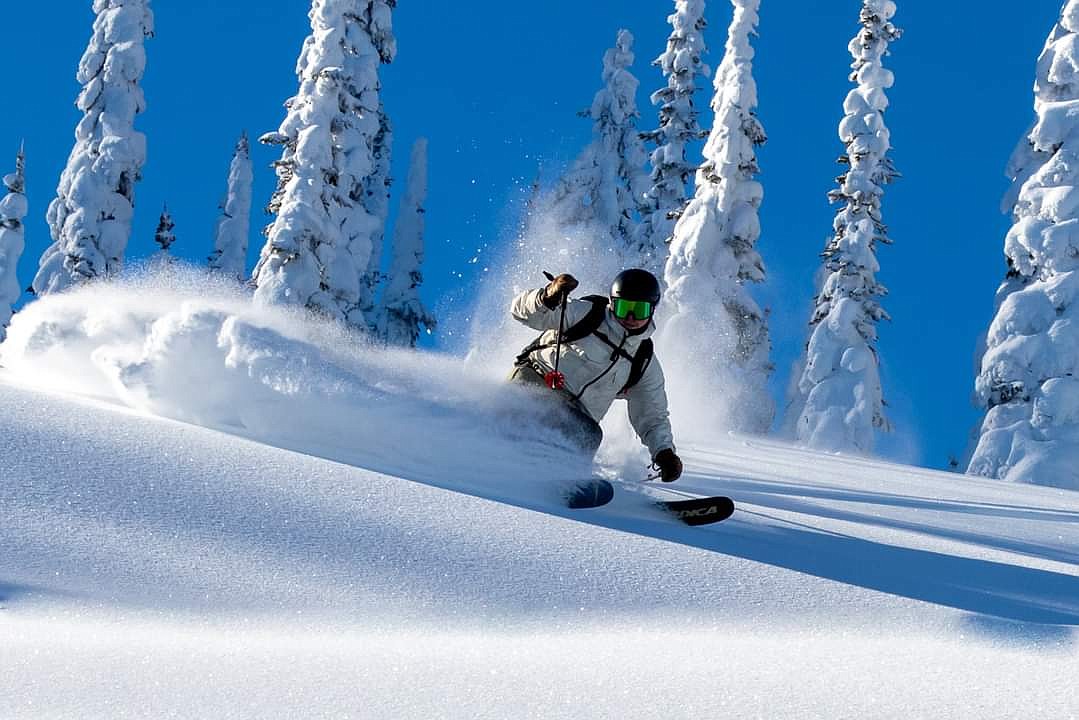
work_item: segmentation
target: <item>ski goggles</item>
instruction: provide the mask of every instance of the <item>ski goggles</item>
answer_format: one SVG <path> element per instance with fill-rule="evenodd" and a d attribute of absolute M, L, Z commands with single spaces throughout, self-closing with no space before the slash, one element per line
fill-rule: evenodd
<path fill-rule="evenodd" d="M 654 304 L 648 301 L 638 301 L 621 298 L 611 298 L 611 309 L 616 318 L 620 320 L 625 319 L 632 313 L 635 319 L 640 320 L 645 320 L 650 318 L 654 308 Z"/>

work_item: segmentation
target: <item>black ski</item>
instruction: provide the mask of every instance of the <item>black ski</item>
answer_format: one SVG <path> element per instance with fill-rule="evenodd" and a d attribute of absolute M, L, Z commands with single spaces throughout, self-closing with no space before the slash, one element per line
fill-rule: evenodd
<path fill-rule="evenodd" d="M 655 504 L 687 525 L 696 526 L 710 524 L 722 521 L 730 517 L 734 511 L 734 502 L 727 496 L 712 496 L 668 501 L 654 500 Z M 580 482 L 565 493 L 565 502 L 570 509 L 585 509 L 603 506 L 612 500 L 615 492 L 613 484 L 606 479 L 592 478 Z"/>
<path fill-rule="evenodd" d="M 720 522 L 728 518 L 733 514 L 735 507 L 731 498 L 723 496 L 711 496 L 713 497 L 690 498 L 682 500 L 666 501 L 657 501 L 658 505 L 668 512 L 672 514 L 687 525 L 696 526 Z"/>
<path fill-rule="evenodd" d="M 599 507 L 608 503 L 614 498 L 614 487 L 609 481 L 597 478 L 584 480 L 568 490 L 564 496 L 567 506 L 572 509 L 583 509 Z"/>

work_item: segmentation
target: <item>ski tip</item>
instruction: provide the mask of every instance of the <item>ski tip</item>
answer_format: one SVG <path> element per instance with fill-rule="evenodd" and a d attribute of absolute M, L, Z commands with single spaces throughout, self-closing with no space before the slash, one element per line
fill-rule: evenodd
<path fill-rule="evenodd" d="M 607 504 L 614 498 L 614 486 L 609 482 L 600 478 L 579 483 L 567 493 L 565 500 L 568 507 L 572 509 L 584 509 L 597 507 Z"/>
<path fill-rule="evenodd" d="M 735 507 L 733 502 L 730 498 L 723 496 L 696 498 L 677 501 L 668 501 L 660 502 L 661 507 L 684 523 L 691 526 L 707 525 L 725 520 L 733 514 Z"/>

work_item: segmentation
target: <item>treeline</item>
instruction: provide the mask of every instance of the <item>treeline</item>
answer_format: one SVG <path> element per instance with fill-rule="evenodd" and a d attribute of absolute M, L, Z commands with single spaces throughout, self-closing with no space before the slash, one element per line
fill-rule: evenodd
<path fill-rule="evenodd" d="M 763 433 L 777 427 L 803 445 L 832 451 L 871 452 L 878 433 L 889 431 L 876 340 L 887 291 L 877 279 L 879 246 L 891 243 L 883 211 L 884 188 L 897 177 L 885 118 L 893 75 L 884 65 L 891 43 L 901 38 L 894 0 L 862 0 L 856 33 L 849 43 L 852 87 L 843 102 L 841 171 L 829 196 L 836 208 L 831 237 L 823 250 L 804 352 L 795 370 L 781 419 L 766 386 L 773 371 L 767 311 L 754 300 L 754 286 L 767 281 L 766 263 L 756 249 L 764 191 L 755 151 L 768 139 L 759 117 L 752 66 L 760 0 L 734 0 L 722 61 L 713 75 L 712 128 L 701 128 L 694 96 L 707 78 L 705 0 L 675 0 L 666 49 L 653 61 L 666 81 L 650 95 L 659 120 L 651 129 L 640 128 L 632 34 L 622 29 L 602 60 L 602 86 L 583 115 L 593 122 L 592 141 L 530 212 L 542 213 L 562 229 L 597 238 L 619 265 L 649 268 L 663 279 L 662 334 L 709 339 L 692 369 L 702 379 L 721 377 L 740 410 L 732 424 L 741 431 Z M 423 256 L 426 141 L 417 140 L 393 238 L 389 277 L 382 273 L 389 200 L 392 124 L 380 97 L 379 68 L 396 57 L 392 18 L 396 0 L 312 0 L 311 29 L 298 62 L 299 87 L 278 130 L 259 139 L 281 148 L 265 243 L 252 274 L 245 268 L 252 176 L 246 135 L 237 144 L 208 266 L 248 284 L 258 302 L 302 306 L 388 342 L 408 346 L 437 323 L 418 297 Z M 1079 488 L 1079 380 L 1075 379 L 1079 341 L 1073 301 L 1079 289 L 1079 195 L 1076 158 L 1079 109 L 1079 0 L 1067 0 L 1037 64 L 1035 123 L 1021 139 L 1007 170 L 1014 184 L 1004 204 L 1015 220 L 1004 244 L 1007 267 L 982 355 L 975 395 L 987 412 L 974 442 L 968 472 L 992 477 Z M 53 242 L 42 257 L 31 290 L 39 296 L 115 275 L 122 266 L 146 142 L 133 123 L 146 104 L 138 84 L 145 66 L 144 41 L 154 33 L 149 0 L 96 0 L 94 34 L 79 66 L 81 123 L 48 217 Z M 16 171 L 3 179 L 9 193 L 0 204 L 0 300 L 7 318 L 20 293 L 13 269 L 24 244 L 24 157 L 20 150 Z M 174 237 L 166 207 L 156 240 L 166 255 Z M 704 138 L 703 157 L 689 158 L 687 149 Z"/>

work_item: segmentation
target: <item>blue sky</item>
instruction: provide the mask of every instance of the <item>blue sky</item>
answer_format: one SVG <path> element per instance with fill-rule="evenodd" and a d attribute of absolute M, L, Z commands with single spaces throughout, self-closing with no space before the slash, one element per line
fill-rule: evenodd
<path fill-rule="evenodd" d="M 1059 1 L 938 3 L 900 1 L 895 23 L 906 31 L 886 62 L 896 75 L 887 122 L 901 179 L 886 191 L 883 211 L 895 244 L 879 250 L 880 278 L 891 292 L 883 304 L 894 319 L 879 328 L 884 390 L 898 432 L 880 444 L 881 455 L 943 468 L 951 455 L 961 456 L 979 413 L 971 404 L 976 344 L 991 318 L 993 295 L 1003 273 L 1002 241 L 1010 222 L 999 211 L 1007 156 L 1031 121 L 1034 63 L 1060 10 Z M 426 299 L 450 319 L 436 347 L 454 348 L 453 320 L 467 315 L 460 291 L 482 281 L 485 260 L 512 236 L 523 193 L 541 165 L 550 178 L 589 141 L 590 123 L 576 116 L 600 86 L 601 56 L 623 26 L 635 33 L 642 128 L 654 128 L 657 114 L 646 98 L 664 82 L 650 61 L 664 49 L 672 3 L 665 0 L 545 0 L 541 3 L 472 0 L 449 2 L 403 0 L 393 16 L 400 54 L 383 72 L 385 102 L 395 127 L 394 163 L 398 189 L 403 188 L 410 144 L 419 135 L 430 139 L 430 188 L 427 210 Z M 154 3 L 157 35 L 147 43 L 148 65 L 143 85 L 149 107 L 136 126 L 147 135 L 149 158 L 136 193 L 136 220 L 128 258 L 149 255 L 160 209 L 166 201 L 176 223 L 176 253 L 199 262 L 208 254 L 234 142 L 244 128 L 254 137 L 276 128 L 283 116 L 282 102 L 296 91 L 295 60 L 309 28 L 306 3 L 299 0 L 190 0 Z M 833 209 L 825 198 L 841 168 L 834 161 L 842 150 L 836 130 L 849 84 L 847 43 L 856 30 L 860 0 L 805 4 L 782 0 L 763 0 L 754 72 L 769 141 L 759 154 L 765 191 L 760 246 L 769 280 L 755 295 L 770 311 L 778 398 L 804 342 L 818 255 L 830 233 Z M 28 285 L 49 239 L 44 216 L 73 140 L 77 120 L 75 71 L 94 20 L 89 0 L 64 0 L 62 12 L 50 3 L 8 3 L 2 12 L 6 31 L 3 107 L 0 111 L 0 171 L 12 170 L 18 142 L 26 141 L 30 213 L 19 281 Z M 272 191 L 274 149 L 256 146 L 251 262 L 261 246 L 262 207 Z M 727 1 L 709 0 L 708 64 L 718 66 L 732 9 Z M 709 125 L 710 83 L 697 97 L 704 125 Z"/>

